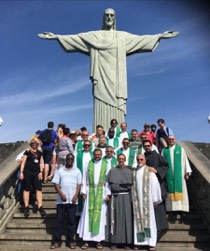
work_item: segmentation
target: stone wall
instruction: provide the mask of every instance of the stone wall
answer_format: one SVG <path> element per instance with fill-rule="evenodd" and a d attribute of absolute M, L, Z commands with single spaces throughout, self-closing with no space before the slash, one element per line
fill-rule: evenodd
<path fill-rule="evenodd" d="M 193 145 L 200 151 L 209 159 L 210 159 L 210 143 L 198 143 L 192 142 Z"/>
<path fill-rule="evenodd" d="M 0 146 L 0 166 L 2 162 L 14 152 L 21 146 L 24 144 L 24 141 L 16 141 L 18 142 L 10 143 L 1 143 Z"/>
<path fill-rule="evenodd" d="M 16 158 L 18 154 L 22 152 L 28 147 L 28 143 L 26 142 L 15 142 L 17 143 L 0 144 L 0 156 L 1 160 L 0 167 L 0 232 L 4 231 L 5 226 L 8 221 L 12 216 L 13 211 L 15 210 L 18 205 L 18 192 L 17 194 L 18 188 L 18 181 L 17 174 L 19 167 L 18 163 L 16 162 Z"/>
<path fill-rule="evenodd" d="M 180 144 L 185 150 L 191 165 L 192 170 L 192 174 L 189 179 L 187 183 L 188 183 L 188 188 L 189 194 L 194 205 L 208 228 L 209 234 L 210 232 L 210 159 L 206 157 L 200 149 L 201 149 L 201 145 L 197 145 L 196 147 L 190 142 L 180 142 Z M 206 151 L 206 146 L 202 145 L 202 149 L 205 149 L 205 153 L 209 151 Z"/>

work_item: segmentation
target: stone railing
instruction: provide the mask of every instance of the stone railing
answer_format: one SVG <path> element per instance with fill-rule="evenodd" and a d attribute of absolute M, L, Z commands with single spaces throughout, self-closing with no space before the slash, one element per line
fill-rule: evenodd
<path fill-rule="evenodd" d="M 13 213 L 19 205 L 18 196 L 17 186 L 18 182 L 17 175 L 19 167 L 18 162 L 17 164 L 16 159 L 17 155 L 26 149 L 28 145 L 28 143 L 22 143 L 19 147 L 19 148 L 12 152 L 10 147 L 10 150 L 8 155 L 7 153 L 8 158 L 7 158 L 1 163 L 0 168 L 0 232 L 3 232 L 6 224 L 10 219 L 11 218 Z"/>
<path fill-rule="evenodd" d="M 16 141 L 18 142 L 8 143 L 1 143 L 0 146 L 0 166 L 2 162 L 12 153 L 17 150 L 20 146 L 24 144 L 24 141 Z"/>
<path fill-rule="evenodd" d="M 188 183 L 188 189 L 189 195 L 194 205 L 201 216 L 204 222 L 208 228 L 209 234 L 210 232 L 210 160 L 190 142 L 179 142 L 179 143 L 185 150 L 190 162 L 192 170 L 192 174 L 189 179 L 187 183 Z"/>

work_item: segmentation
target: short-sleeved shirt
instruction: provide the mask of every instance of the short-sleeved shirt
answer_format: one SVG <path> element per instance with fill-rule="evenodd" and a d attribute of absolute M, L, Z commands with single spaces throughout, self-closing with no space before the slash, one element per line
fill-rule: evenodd
<path fill-rule="evenodd" d="M 82 181 L 82 177 L 81 173 L 79 169 L 75 167 L 71 168 L 70 170 L 65 167 L 61 167 L 55 174 L 53 179 L 52 182 L 52 183 L 60 185 L 61 191 L 65 194 L 67 199 L 66 202 L 63 202 L 59 194 L 57 194 L 56 203 L 59 204 L 65 204 L 69 203 L 72 204 L 72 201 L 71 201 L 76 192 L 77 186 L 78 185 L 80 185 Z M 76 204 L 78 203 L 77 201 Z"/>
<path fill-rule="evenodd" d="M 38 172 L 39 174 L 40 170 L 40 160 L 42 156 L 43 155 L 41 151 L 37 150 L 37 152 L 35 153 L 29 150 L 26 150 L 24 153 L 27 157 L 25 165 L 24 170 L 30 170 L 32 172 Z"/>
<path fill-rule="evenodd" d="M 54 140 L 57 139 L 58 141 L 58 136 L 56 132 L 57 131 L 51 130 L 52 138 L 51 139 L 51 143 L 48 145 L 43 144 L 42 147 L 46 147 L 52 149 L 53 149 L 54 145 Z M 43 133 L 45 132 L 43 131 L 48 130 L 50 129 L 46 129 L 44 130 L 42 130 L 39 135 L 41 135 Z"/>

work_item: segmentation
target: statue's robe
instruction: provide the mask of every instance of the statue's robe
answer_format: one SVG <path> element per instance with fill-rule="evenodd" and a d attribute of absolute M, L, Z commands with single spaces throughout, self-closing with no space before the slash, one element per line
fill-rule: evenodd
<path fill-rule="evenodd" d="M 89 56 L 90 56 L 90 78 L 93 84 L 94 110 L 94 121 L 93 128 L 95 128 L 97 124 L 103 125 L 105 129 L 108 129 L 111 119 L 116 118 L 119 124 L 124 121 L 124 117 L 126 114 L 127 90 L 127 79 L 126 60 L 126 56 L 134 53 L 147 52 L 153 51 L 157 46 L 162 35 L 163 34 L 140 36 L 121 31 L 111 31 L 102 30 L 98 31 L 92 31 L 75 35 L 57 35 L 57 39 L 66 52 L 80 52 Z"/>

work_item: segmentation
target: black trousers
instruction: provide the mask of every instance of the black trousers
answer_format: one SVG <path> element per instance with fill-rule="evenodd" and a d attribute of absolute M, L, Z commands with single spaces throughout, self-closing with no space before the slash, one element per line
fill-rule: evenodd
<path fill-rule="evenodd" d="M 55 242 L 59 242 L 61 241 L 61 237 L 64 229 L 65 224 L 67 221 L 67 232 L 66 236 L 67 244 L 68 244 L 71 242 L 76 240 L 76 229 L 77 225 L 76 216 L 77 208 L 77 204 L 57 204 L 57 219 L 55 229 Z"/>

